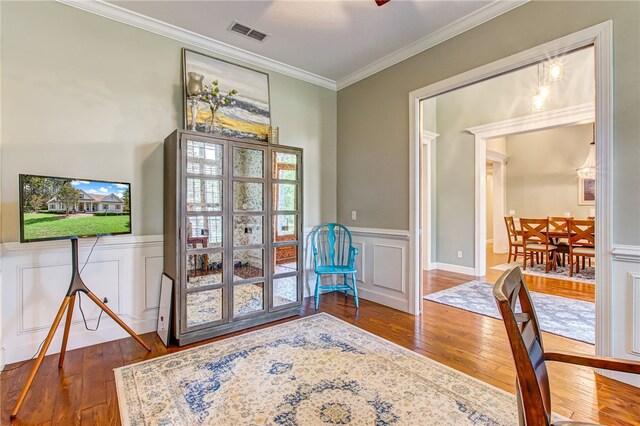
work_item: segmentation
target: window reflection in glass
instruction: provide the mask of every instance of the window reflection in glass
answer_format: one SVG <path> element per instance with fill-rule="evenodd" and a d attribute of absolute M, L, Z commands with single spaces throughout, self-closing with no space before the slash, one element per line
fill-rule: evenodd
<path fill-rule="evenodd" d="M 212 248 L 222 247 L 223 231 L 223 218 L 220 216 L 187 216 L 187 249 Z"/>
<path fill-rule="evenodd" d="M 214 175 L 223 175 L 223 146 L 219 144 L 215 144 L 197 141 L 189 141 L 187 143 L 187 173 L 193 174 Z"/>
<path fill-rule="evenodd" d="M 273 206 L 274 210 L 283 211 L 293 211 L 297 210 L 297 185 L 293 184 L 275 183 L 273 186 Z"/>
<path fill-rule="evenodd" d="M 279 152 L 273 152 L 272 167 L 273 172 L 272 175 L 274 179 L 297 180 L 297 169 L 298 157 L 296 154 Z"/>
<path fill-rule="evenodd" d="M 223 205 L 222 200 L 223 196 L 222 181 L 215 179 L 193 178 L 187 178 L 186 205 L 187 211 L 222 211 Z"/>

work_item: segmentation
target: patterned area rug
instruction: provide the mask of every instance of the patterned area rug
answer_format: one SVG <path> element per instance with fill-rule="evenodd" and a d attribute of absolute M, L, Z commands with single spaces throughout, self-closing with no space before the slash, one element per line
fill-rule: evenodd
<path fill-rule="evenodd" d="M 577 273 L 574 273 L 572 277 L 569 277 L 568 270 L 569 270 L 568 266 L 557 265 L 557 269 L 546 272 L 544 264 L 535 264 L 533 268 L 528 265 L 526 270 L 522 271 L 525 274 L 553 278 L 563 280 L 588 283 L 591 284 L 595 284 L 595 267 L 586 267 Z M 522 270 L 522 262 L 513 262 L 501 264 L 491 267 L 491 269 L 505 271 L 512 268 L 514 266 L 520 266 Z"/>
<path fill-rule="evenodd" d="M 515 399 L 512 395 L 353 326 L 326 314 L 312 316 L 114 370 L 122 421 L 124 425 L 346 425 L 517 425 Z"/>
<path fill-rule="evenodd" d="M 542 331 L 544 331 L 592 344 L 595 344 L 595 303 L 588 302 L 534 292 L 530 292 Z M 492 291 L 493 285 L 478 281 L 471 281 L 466 283 L 444 290 L 424 296 L 424 299 L 495 318 L 501 319 Z"/>

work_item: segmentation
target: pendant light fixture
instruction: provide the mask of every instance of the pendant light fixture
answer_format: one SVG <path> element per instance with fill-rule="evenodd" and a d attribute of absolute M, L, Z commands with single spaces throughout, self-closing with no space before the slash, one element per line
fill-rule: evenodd
<path fill-rule="evenodd" d="M 589 146 L 589 149 L 587 157 L 581 167 L 577 169 L 578 176 L 584 179 L 596 179 L 596 162 L 595 139 L 595 123 L 593 123 L 592 128 L 592 141 Z"/>
<path fill-rule="evenodd" d="M 558 81 L 562 79 L 563 73 L 563 64 L 558 61 L 551 64 L 549 70 L 549 80 L 552 81 Z"/>
<path fill-rule="evenodd" d="M 538 74 L 537 77 L 537 90 L 535 94 L 532 99 L 532 107 L 533 111 L 542 111 L 545 107 L 546 102 L 550 95 L 550 87 L 543 82 L 541 78 L 541 74 L 544 75 L 544 63 L 539 63 L 537 69 Z M 542 72 L 540 71 L 542 66 Z"/>

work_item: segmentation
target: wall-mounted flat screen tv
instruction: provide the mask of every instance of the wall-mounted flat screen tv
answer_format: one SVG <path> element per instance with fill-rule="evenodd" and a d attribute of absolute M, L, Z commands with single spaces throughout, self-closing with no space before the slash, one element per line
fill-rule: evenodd
<path fill-rule="evenodd" d="M 130 184 L 127 183 L 20 174 L 20 242 L 66 239 L 73 237 L 88 237 L 100 235 L 131 234 L 131 203 Z"/>

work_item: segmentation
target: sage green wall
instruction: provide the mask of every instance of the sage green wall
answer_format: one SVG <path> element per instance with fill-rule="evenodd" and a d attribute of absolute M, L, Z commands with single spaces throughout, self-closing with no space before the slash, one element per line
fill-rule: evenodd
<path fill-rule="evenodd" d="M 348 87 L 338 92 L 338 220 L 350 224 L 350 211 L 357 208 L 359 212 L 355 226 L 403 229 L 409 228 L 409 145 L 408 93 L 414 90 L 602 22 L 612 19 L 614 24 L 614 157 L 612 166 L 614 186 L 614 242 L 620 244 L 640 244 L 640 148 L 640 102 L 640 3 L 600 1 L 586 3 L 567 1 L 533 1 Z M 473 180 L 466 179 L 469 183 L 461 183 L 446 204 L 455 222 L 464 225 L 458 234 L 438 236 L 438 261 L 472 266 L 473 260 Z M 473 173 L 473 141 L 460 141 L 469 154 L 462 157 L 446 156 L 438 138 L 438 183 L 444 182 L 439 172 L 444 169 L 461 174 Z M 462 264 L 455 259 L 456 248 L 466 251 Z M 441 210 L 444 201 L 438 198 L 438 222 L 443 217 Z M 442 247 L 443 240 L 456 240 L 451 245 Z M 442 105 L 438 100 L 438 116 L 442 111 Z M 441 258 L 442 251 L 447 251 L 447 257 Z M 469 245 L 458 248 L 465 240 Z M 444 128 L 438 123 L 438 134 Z"/>
<path fill-rule="evenodd" d="M 18 173 L 27 173 L 132 182 L 133 232 L 138 235 L 162 235 L 162 140 L 182 123 L 181 54 L 182 43 L 54 2 L 1 2 L 2 108 L 2 241 L 17 241 L 19 236 Z M 280 127 L 280 143 L 302 147 L 305 151 L 305 226 L 336 219 L 336 92 L 269 71 L 272 123 Z"/>
<path fill-rule="evenodd" d="M 567 211 L 575 218 L 587 218 L 595 206 L 578 205 L 578 177 L 576 171 L 583 163 L 589 150 L 589 143 L 592 139 L 592 124 L 585 124 L 511 136 L 507 137 L 507 152 L 508 158 L 506 188 L 507 198 L 506 211 L 515 210 L 516 217 L 534 217 L 563 216 Z"/>

